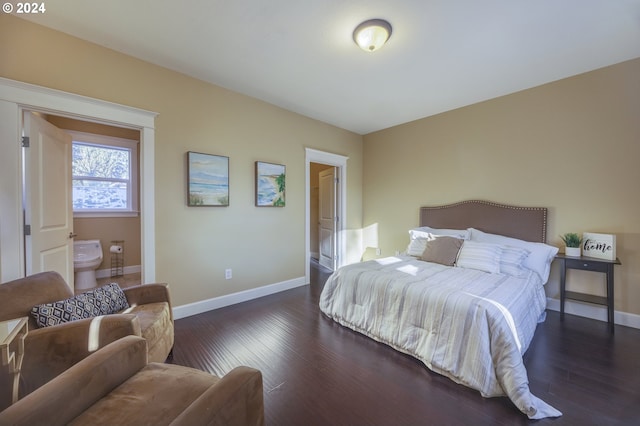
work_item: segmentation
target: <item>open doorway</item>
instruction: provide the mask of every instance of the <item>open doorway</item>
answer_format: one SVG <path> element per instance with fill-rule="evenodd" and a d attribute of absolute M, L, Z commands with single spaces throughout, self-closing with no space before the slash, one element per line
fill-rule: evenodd
<path fill-rule="evenodd" d="M 26 275 L 51 270 L 57 271 L 76 292 L 85 291 L 102 283 L 124 281 L 137 284 L 141 283 L 141 242 L 139 200 L 139 153 L 140 131 L 44 113 L 34 113 L 25 109 L 23 115 L 25 135 L 30 135 L 29 142 L 23 144 L 24 166 L 25 222 L 30 230 L 25 236 Z M 115 247 L 121 249 L 116 253 L 112 252 Z"/>
<path fill-rule="evenodd" d="M 336 189 L 336 166 L 311 162 L 310 167 L 310 234 L 309 245 L 310 257 L 324 267 L 331 270 L 335 269 L 336 254 L 335 243 L 335 232 L 338 206 L 337 199 L 338 193 Z"/>
<path fill-rule="evenodd" d="M 53 115 L 48 115 L 47 121 L 70 134 L 74 143 L 84 147 L 85 158 L 77 161 L 76 168 L 83 168 L 74 174 L 74 182 L 79 183 L 74 188 L 74 206 L 73 229 L 76 241 L 101 241 L 102 260 L 95 270 L 97 281 L 95 286 L 117 281 L 120 287 L 141 284 L 141 225 L 139 204 L 140 190 L 139 158 L 140 130 L 132 129 Z M 123 154 L 124 162 L 114 161 L 111 154 Z M 85 180 L 76 179 L 78 174 L 93 176 Z M 120 252 L 112 252 L 111 247 L 120 247 Z M 86 286 L 79 290 L 87 290 Z"/>
<path fill-rule="evenodd" d="M 306 155 L 306 266 L 306 279 L 309 283 L 310 275 L 310 261 L 315 258 L 324 266 L 332 270 L 342 266 L 345 258 L 346 244 L 344 233 L 346 226 L 346 193 L 347 157 L 339 155 L 306 148 Z M 322 194 L 321 187 L 332 187 L 333 191 L 327 191 Z"/>
<path fill-rule="evenodd" d="M 6 79 L 0 77 L 0 145 L 3 155 L 0 159 L 0 179 L 3 191 L 3 202 L 0 206 L 0 227 L 3 231 L 3 237 L 0 243 L 0 279 L 4 282 L 24 276 L 25 270 L 24 218 L 22 212 L 22 168 L 20 138 L 20 125 L 23 110 L 40 111 L 57 116 L 73 118 L 82 121 L 107 124 L 118 127 L 135 130 L 139 134 L 140 148 L 139 158 L 140 164 L 140 226 L 141 282 L 155 282 L 155 260 L 154 151 L 155 139 L 154 124 L 156 113 L 54 90 Z"/>

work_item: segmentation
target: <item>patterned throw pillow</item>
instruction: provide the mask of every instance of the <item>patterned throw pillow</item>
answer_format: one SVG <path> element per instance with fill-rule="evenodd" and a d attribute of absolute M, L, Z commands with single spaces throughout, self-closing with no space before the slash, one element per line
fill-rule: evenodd
<path fill-rule="evenodd" d="M 129 307 L 126 297 L 124 293 L 117 283 L 112 283 L 85 293 L 88 297 L 92 298 L 94 305 L 98 307 L 101 315 L 113 314 Z"/>
<path fill-rule="evenodd" d="M 129 307 L 126 297 L 124 293 L 117 283 L 112 283 L 102 287 L 86 292 L 64 300 L 33 306 L 31 313 L 35 319 L 39 327 L 46 327 L 76 320 L 115 313 Z"/>

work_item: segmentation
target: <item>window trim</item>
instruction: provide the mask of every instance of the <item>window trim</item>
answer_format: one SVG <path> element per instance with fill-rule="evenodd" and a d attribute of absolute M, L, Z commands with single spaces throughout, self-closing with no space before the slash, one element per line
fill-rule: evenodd
<path fill-rule="evenodd" d="M 130 192 L 131 202 L 130 209 L 124 210 L 120 210 L 103 209 L 91 211 L 81 211 L 73 210 L 73 218 L 80 218 L 115 217 L 138 217 L 140 213 L 139 208 L 139 157 L 138 151 L 139 141 L 128 139 L 110 136 L 70 130 L 65 130 L 72 138 L 72 142 L 76 142 L 108 147 L 118 147 L 131 149 L 130 170 L 131 177 L 130 182 Z"/>

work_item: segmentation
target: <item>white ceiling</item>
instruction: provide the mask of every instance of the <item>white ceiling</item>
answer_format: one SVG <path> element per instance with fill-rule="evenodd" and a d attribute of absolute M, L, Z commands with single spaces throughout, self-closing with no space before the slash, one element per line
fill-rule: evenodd
<path fill-rule="evenodd" d="M 640 57 L 640 0 L 228 0 L 56 0 L 46 2 L 45 14 L 18 16 L 214 84 L 245 94 L 298 113 L 360 134 L 364 134 L 631 59 Z M 386 46 L 374 53 L 363 52 L 352 41 L 352 31 L 360 22 L 372 18 L 384 18 L 393 25 L 393 34 Z"/>

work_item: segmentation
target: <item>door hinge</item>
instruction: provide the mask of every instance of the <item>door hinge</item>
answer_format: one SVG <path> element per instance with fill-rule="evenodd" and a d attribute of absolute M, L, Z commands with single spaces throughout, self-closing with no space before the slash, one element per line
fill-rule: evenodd
<path fill-rule="evenodd" d="M 25 225 L 24 228 L 24 235 L 27 236 L 31 235 L 31 225 Z"/>
<path fill-rule="evenodd" d="M 23 148 L 27 148 L 30 147 L 30 138 L 27 136 L 23 136 L 21 139 L 21 145 Z"/>

